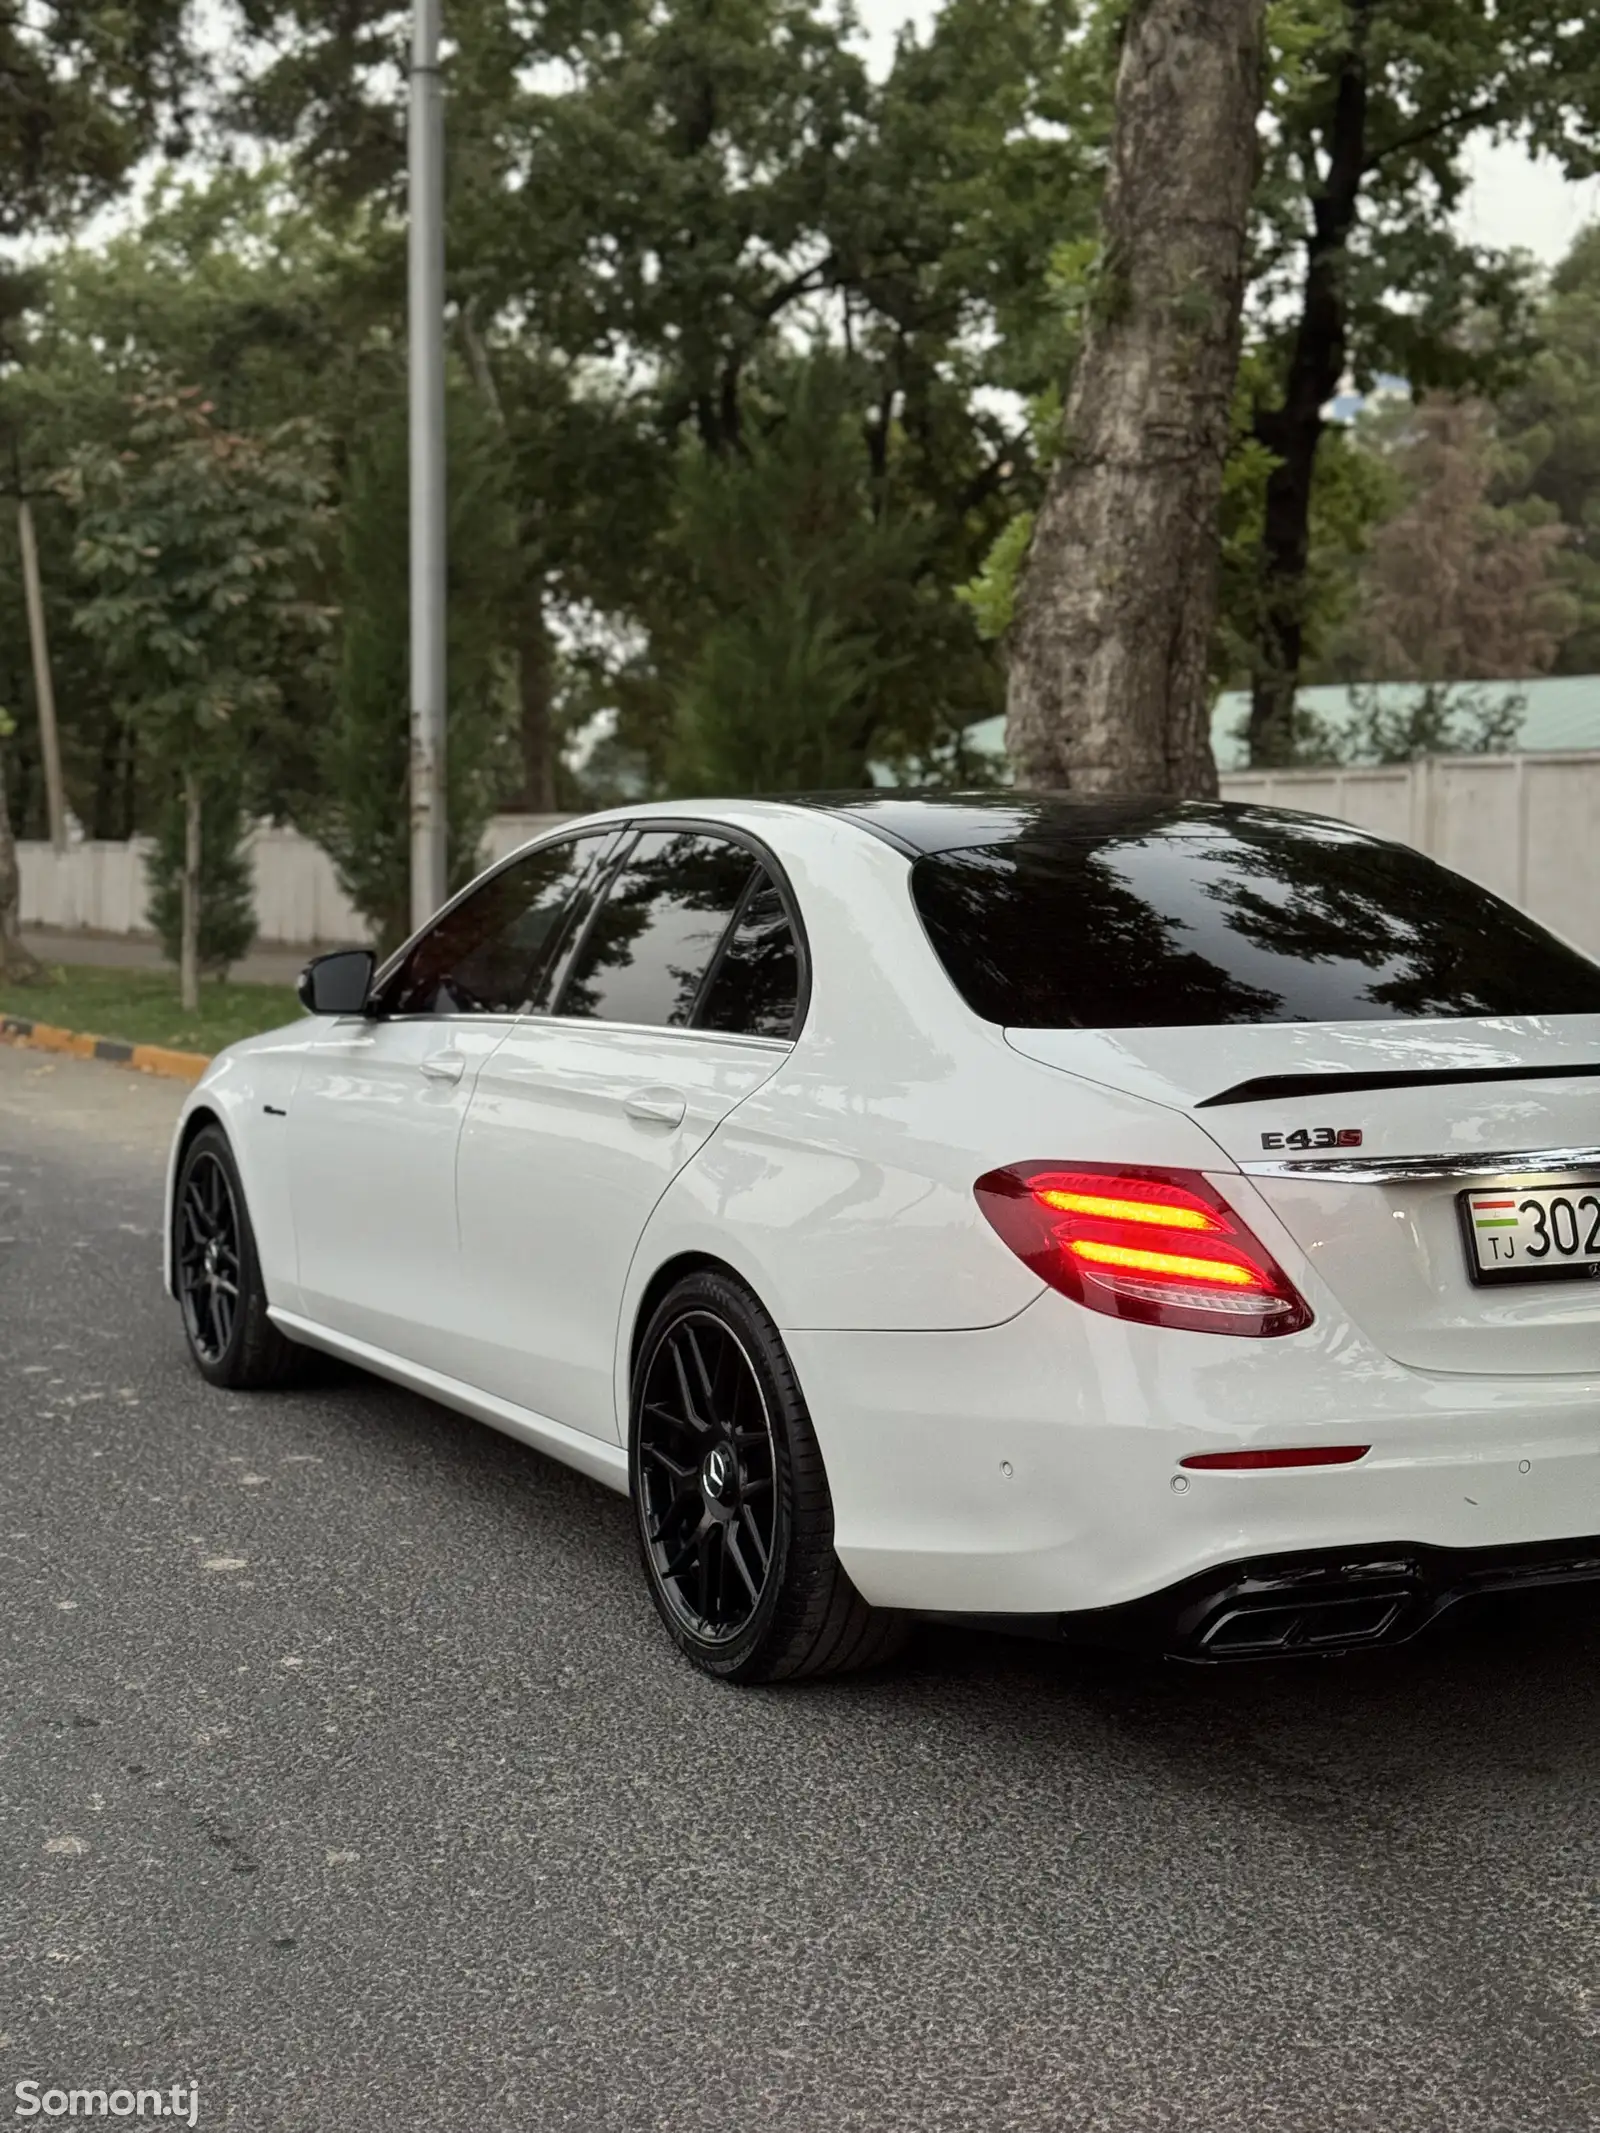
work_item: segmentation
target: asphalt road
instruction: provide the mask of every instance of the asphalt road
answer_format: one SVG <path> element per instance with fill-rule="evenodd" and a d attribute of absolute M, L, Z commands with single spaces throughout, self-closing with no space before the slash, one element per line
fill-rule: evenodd
<path fill-rule="evenodd" d="M 1577 2133 L 1600 2122 L 1600 1627 L 1567 1609 L 1543 1610 L 1381 1658 L 1210 1675 L 1090 1660 L 1040 1647 L 929 1630 L 892 1675 L 807 1689 L 749 1693 L 702 1681 L 669 1649 L 642 1591 L 623 1503 L 472 1423 L 332 1367 L 295 1395 L 225 1397 L 191 1375 L 157 1273 L 157 1180 L 179 1089 L 106 1068 L 0 1049 L 0 2124 L 12 2122 L 14 2084 L 199 2083 L 199 2124 L 268 2133 L 658 2129 L 665 2133 L 932 2133 L 1235 2133 Z"/>

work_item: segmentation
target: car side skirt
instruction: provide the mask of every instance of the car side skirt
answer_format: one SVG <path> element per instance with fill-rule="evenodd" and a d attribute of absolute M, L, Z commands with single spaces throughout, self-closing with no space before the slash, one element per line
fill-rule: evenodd
<path fill-rule="evenodd" d="M 622 1494 L 628 1493 L 628 1457 L 624 1447 L 585 1434 L 555 1420 L 488 1394 L 425 1367 L 411 1364 L 384 1350 L 277 1307 L 269 1307 L 269 1317 L 289 1338 L 348 1362 L 483 1423 L 547 1455 Z"/>

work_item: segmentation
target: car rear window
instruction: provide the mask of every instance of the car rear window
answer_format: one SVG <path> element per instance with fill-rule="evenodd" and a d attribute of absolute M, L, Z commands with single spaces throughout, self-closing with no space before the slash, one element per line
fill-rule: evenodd
<path fill-rule="evenodd" d="M 1092 809 L 1039 809 L 1006 841 L 926 854 L 912 867 L 913 896 L 931 942 L 968 1007 L 990 1023 L 1025 1028 L 1118 1028 L 1600 1012 L 1600 967 L 1498 897 L 1415 852 L 1336 823 L 1245 809 L 1196 808 L 1106 824 Z"/>

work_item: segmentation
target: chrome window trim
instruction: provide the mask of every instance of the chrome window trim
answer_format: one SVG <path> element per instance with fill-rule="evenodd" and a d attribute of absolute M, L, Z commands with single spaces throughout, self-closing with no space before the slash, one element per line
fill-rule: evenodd
<path fill-rule="evenodd" d="M 541 1028 L 552 1027 L 595 1034 L 604 1033 L 631 1034 L 765 1050 L 786 1054 L 794 1050 L 796 1041 L 740 1033 L 716 1032 L 676 1025 L 626 1023 L 595 1017 L 577 1017 L 546 1015 L 526 1015 L 517 1019 L 521 1025 Z"/>
<path fill-rule="evenodd" d="M 1339 1158 L 1245 1162 L 1239 1166 L 1245 1175 L 1370 1185 L 1508 1179 L 1564 1179 L 1580 1173 L 1600 1172 L 1600 1148 L 1592 1147 L 1409 1158 Z"/>
<path fill-rule="evenodd" d="M 365 1019 L 372 1028 L 396 1027 L 424 1024 L 441 1029 L 458 1027 L 481 1029 L 503 1025 L 509 1028 L 527 1018 L 515 1012 L 495 1010 L 478 1013 L 435 1014 L 420 1011 L 381 1015 Z"/>
<path fill-rule="evenodd" d="M 516 1014 L 495 1012 L 482 1014 L 436 1015 L 421 1013 L 388 1016 L 366 1024 L 367 1028 L 423 1024 L 445 1031 L 455 1027 L 482 1029 L 503 1025 L 508 1029 L 561 1029 L 592 1034 L 631 1034 L 762 1050 L 786 1055 L 795 1049 L 795 1041 L 735 1033 L 709 1031 L 672 1025 L 622 1023 L 587 1017 L 554 1016 L 531 1013 Z"/>

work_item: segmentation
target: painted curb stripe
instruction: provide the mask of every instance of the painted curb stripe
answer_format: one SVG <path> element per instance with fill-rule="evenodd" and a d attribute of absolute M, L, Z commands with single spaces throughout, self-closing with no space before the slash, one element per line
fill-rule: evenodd
<path fill-rule="evenodd" d="M 11 1015 L 0 1016 L 0 1041 L 52 1052 L 124 1066 L 155 1075 L 197 1082 L 210 1064 L 210 1056 L 102 1038 Z"/>

